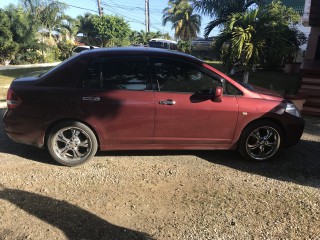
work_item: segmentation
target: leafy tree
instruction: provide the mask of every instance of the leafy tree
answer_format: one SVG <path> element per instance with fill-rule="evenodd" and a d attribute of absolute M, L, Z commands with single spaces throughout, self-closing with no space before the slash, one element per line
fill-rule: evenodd
<path fill-rule="evenodd" d="M 172 27 L 175 31 L 175 39 L 188 40 L 194 37 L 196 37 L 200 30 L 201 22 L 201 16 L 197 14 L 193 14 L 193 7 L 190 5 L 188 0 L 169 0 L 169 6 L 163 10 L 163 25 L 167 25 L 167 21 L 172 23 Z"/>
<path fill-rule="evenodd" d="M 92 23 L 95 31 L 100 38 L 102 42 L 102 46 L 104 47 L 109 46 L 114 46 L 120 40 L 127 38 L 130 33 L 130 29 L 128 23 L 122 18 L 115 16 L 108 15 L 104 15 L 100 17 L 95 15 L 92 19 Z"/>
<path fill-rule="evenodd" d="M 208 37 L 211 31 L 217 26 L 221 26 L 227 22 L 230 15 L 237 13 L 244 13 L 253 6 L 256 5 L 262 6 L 267 0 L 194 0 L 193 4 L 194 8 L 204 14 L 209 16 L 213 18 L 213 20 L 209 22 L 205 29 L 204 36 Z"/>
<path fill-rule="evenodd" d="M 269 69 L 275 69 L 279 67 L 283 62 L 284 58 L 289 56 L 292 57 L 298 52 L 300 46 L 306 43 L 306 36 L 300 31 L 295 27 L 300 21 L 300 16 L 294 9 L 286 7 L 279 1 L 274 1 L 270 4 L 261 9 L 261 13 L 264 17 L 269 19 L 269 22 L 265 24 L 272 30 L 266 39 L 266 45 L 264 57 L 263 66 Z"/>
<path fill-rule="evenodd" d="M 10 30 L 12 34 L 12 40 L 20 44 L 24 44 L 34 39 L 35 37 L 36 30 L 29 25 L 33 25 L 32 24 L 28 15 L 23 9 L 21 6 L 16 6 L 12 4 L 9 4 L 4 10 L 9 19 L 10 23 Z"/>
<path fill-rule="evenodd" d="M 52 32 L 54 29 L 58 29 L 63 24 L 62 22 L 64 19 L 64 15 L 63 13 L 66 8 L 66 4 L 56 1 L 48 1 L 44 0 L 39 7 L 41 8 L 40 14 L 40 18 L 41 24 L 44 28 L 48 30 L 49 34 L 49 38 L 52 38 Z"/>
<path fill-rule="evenodd" d="M 0 10 L 0 60 L 6 64 L 7 65 L 12 59 L 17 50 L 17 45 L 12 39 L 12 34 L 10 30 L 10 20 L 6 13 L 1 9 Z"/>
<path fill-rule="evenodd" d="M 73 50 L 76 46 L 73 41 L 68 40 L 66 41 L 62 41 L 58 42 L 57 46 L 60 52 L 58 59 L 62 61 L 68 58 L 72 55 L 72 52 Z"/>
<path fill-rule="evenodd" d="M 214 47 L 216 51 L 220 51 L 223 63 L 229 71 L 235 65 L 239 65 L 245 70 L 244 81 L 247 82 L 249 75 L 249 71 L 255 64 L 267 64 L 270 60 L 271 54 L 273 58 L 282 60 L 288 50 L 285 46 L 289 46 L 289 49 L 297 49 L 301 43 L 294 33 L 298 33 L 296 29 L 289 27 L 289 24 L 294 24 L 297 19 L 297 13 L 287 8 L 278 2 L 273 2 L 273 3 L 264 7 L 256 9 L 252 9 L 244 13 L 235 13 L 230 16 L 225 24 L 225 28 L 217 38 Z"/>
<path fill-rule="evenodd" d="M 79 29 L 79 21 L 67 15 L 64 15 L 63 18 L 62 23 L 61 23 L 59 28 L 55 29 L 58 33 L 59 32 L 60 37 L 59 40 L 62 41 L 70 41 L 74 42 Z"/>
<path fill-rule="evenodd" d="M 29 61 L 33 62 L 45 60 L 54 61 L 56 57 L 59 50 L 56 43 L 57 39 L 53 39 L 52 35 L 52 31 L 61 29 L 64 17 L 63 13 L 66 8 L 65 4 L 58 1 L 42 0 L 19 0 L 27 17 L 29 21 L 30 31 L 33 40 L 29 41 L 24 41 L 20 46 L 20 50 L 21 56 L 18 57 L 18 62 Z M 34 52 L 41 48 L 40 54 L 41 52 L 42 57 L 39 57 L 39 52 Z M 26 51 L 22 51 L 23 48 Z"/>
<path fill-rule="evenodd" d="M 10 30 L 10 20 L 5 12 L 1 9 L 0 10 L 0 46 L 4 45 L 6 42 L 11 41 L 12 41 L 12 34 Z"/>
<path fill-rule="evenodd" d="M 192 44 L 190 40 L 188 41 L 181 40 L 179 41 L 177 46 L 179 51 L 190 54 L 192 51 Z"/>
<path fill-rule="evenodd" d="M 82 39 L 81 41 L 85 43 L 87 45 L 101 45 L 101 40 L 96 38 L 97 34 L 96 30 L 93 24 L 93 19 L 94 15 L 90 13 L 85 13 L 84 16 L 80 15 L 77 18 L 78 22 L 77 23 L 78 30 L 77 32 L 78 36 L 80 34 L 82 35 Z"/>
<path fill-rule="evenodd" d="M 129 36 L 129 40 L 131 44 L 141 44 L 140 39 L 140 33 L 137 31 L 131 31 L 130 35 Z"/>

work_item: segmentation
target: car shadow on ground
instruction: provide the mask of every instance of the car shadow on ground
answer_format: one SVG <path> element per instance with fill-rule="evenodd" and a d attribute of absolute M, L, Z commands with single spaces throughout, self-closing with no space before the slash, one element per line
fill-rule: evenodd
<path fill-rule="evenodd" d="M 320 161 L 318 156 L 320 156 L 320 147 L 319 142 L 301 140 L 297 145 L 283 150 L 273 159 L 265 162 L 258 162 L 248 161 L 242 158 L 242 156 L 236 151 L 217 150 L 215 151 L 154 151 L 131 151 L 101 152 L 97 155 L 104 156 L 166 156 L 193 155 L 198 157 L 213 164 L 216 164 L 228 167 L 234 169 L 282 181 L 290 182 L 306 186 L 320 188 Z"/>
<path fill-rule="evenodd" d="M 296 183 L 302 185 L 320 188 L 320 145 L 318 141 L 306 140 L 301 140 L 297 145 L 283 150 L 280 154 L 271 161 L 261 162 L 252 162 L 244 160 L 237 151 L 125 151 L 103 152 L 99 152 L 97 156 L 146 156 L 193 155 L 212 163 L 221 165 L 245 172 L 251 173 L 283 181 Z M 4 131 L 1 113 L 0 134 L 0 152 L 19 156 L 31 160 L 53 165 L 58 165 L 45 150 L 38 149 L 38 148 L 16 143 L 8 138 Z M 320 119 L 312 118 L 307 121 L 305 133 L 317 135 L 320 130 Z M 4 113 L 3 108 L 0 112 Z"/>
<path fill-rule="evenodd" d="M 97 216 L 77 206 L 64 201 L 55 199 L 37 194 L 21 190 L 4 188 L 0 187 L 0 199 L 6 200 L 32 215 L 63 231 L 68 239 L 131 239 L 137 239 L 142 240 L 153 239 L 150 235 L 122 227 L 116 226 Z M 6 236 L 0 236 L 0 239 L 5 239 Z"/>

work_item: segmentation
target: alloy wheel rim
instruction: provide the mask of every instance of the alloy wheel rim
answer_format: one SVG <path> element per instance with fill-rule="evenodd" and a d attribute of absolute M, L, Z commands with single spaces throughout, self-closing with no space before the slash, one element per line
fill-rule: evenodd
<path fill-rule="evenodd" d="M 278 150 L 280 146 L 280 136 L 279 132 L 275 129 L 271 127 L 267 126 L 263 126 L 263 127 L 258 128 L 251 132 L 246 141 L 246 150 L 247 152 L 250 156 L 251 157 L 256 160 L 265 160 L 272 157 L 274 155 L 275 155 Z"/>
<path fill-rule="evenodd" d="M 73 127 L 68 127 L 59 130 L 53 137 L 53 150 L 57 157 L 63 161 L 69 162 L 78 161 L 82 161 L 86 159 L 90 153 L 92 148 L 92 142 L 90 136 L 86 132 L 79 128 Z"/>

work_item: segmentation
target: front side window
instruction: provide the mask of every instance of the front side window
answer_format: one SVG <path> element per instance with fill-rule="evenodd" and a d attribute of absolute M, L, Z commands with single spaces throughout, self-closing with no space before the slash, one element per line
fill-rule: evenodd
<path fill-rule="evenodd" d="M 158 84 L 159 91 L 170 92 L 183 92 L 194 93 L 200 91 L 211 91 L 218 86 L 222 86 L 220 79 L 212 77 L 205 73 L 197 69 L 192 65 L 188 63 L 183 62 L 159 61 L 155 61 L 154 64 L 154 74 Z"/>
<path fill-rule="evenodd" d="M 83 78 L 82 85 L 83 88 L 105 89 L 108 90 L 146 90 L 147 82 L 147 67 L 146 60 L 142 58 L 136 58 L 132 59 L 124 58 L 111 58 L 109 59 L 99 59 L 92 62 L 89 66 Z"/>

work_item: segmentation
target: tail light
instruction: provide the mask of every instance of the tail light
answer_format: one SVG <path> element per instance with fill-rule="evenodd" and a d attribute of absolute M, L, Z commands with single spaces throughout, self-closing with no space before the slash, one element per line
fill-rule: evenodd
<path fill-rule="evenodd" d="M 9 87 L 7 94 L 7 103 L 8 109 L 14 109 L 18 107 L 22 102 L 22 101 L 16 94 L 11 87 L 10 89 Z"/>

